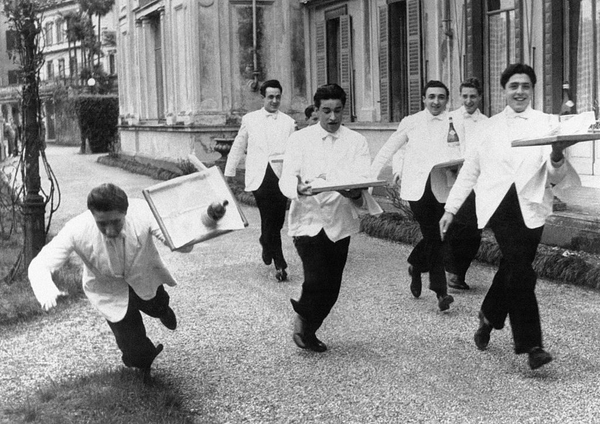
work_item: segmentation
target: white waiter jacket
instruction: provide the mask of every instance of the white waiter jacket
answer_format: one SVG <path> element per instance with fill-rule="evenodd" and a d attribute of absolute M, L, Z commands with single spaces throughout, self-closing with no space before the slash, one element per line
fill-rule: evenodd
<path fill-rule="evenodd" d="M 241 126 L 235 139 L 227 160 L 224 175 L 232 177 L 236 175 L 236 169 L 245 153 L 246 155 L 245 191 L 256 191 L 262 183 L 270 158 L 281 156 L 285 153 L 286 146 L 289 135 L 295 131 L 296 125 L 295 120 L 281 111 L 271 113 L 262 108 L 259 110 L 251 112 L 243 116 Z M 277 176 L 280 177 L 281 166 L 276 165 L 272 167 Z"/>
<path fill-rule="evenodd" d="M 148 300 L 155 296 L 157 288 L 163 283 L 173 287 L 177 283 L 164 265 L 153 241 L 152 235 L 162 238 L 160 230 L 145 201 L 138 199 L 129 199 L 129 205 L 123 229 L 117 240 L 123 243 L 123 262 L 110 251 L 108 238 L 99 231 L 92 214 L 89 210 L 70 220 L 65 226 L 40 252 L 32 261 L 28 270 L 29 279 L 35 295 L 39 299 L 38 293 L 52 291 L 59 292 L 50 275 L 59 269 L 74 251 L 84 263 L 82 280 L 84 292 L 94 307 L 109 321 L 118 322 L 125 316 L 128 306 L 130 285 L 140 298 Z"/>
<path fill-rule="evenodd" d="M 479 228 L 484 228 L 514 182 L 524 221 L 528 228 L 536 228 L 544 225 L 546 217 L 551 214 L 553 198 L 551 184 L 557 184 L 557 188 L 565 188 L 575 185 L 580 185 L 580 179 L 574 169 L 566 159 L 553 165 L 550 158 L 551 146 L 511 147 L 511 142 L 518 139 L 540 137 L 546 135 L 557 123 L 553 116 L 534 110 L 529 106 L 524 112 L 518 113 L 508 106 L 504 110 L 487 120 L 481 137 L 482 141 L 467 157 L 447 200 L 445 210 L 455 214 L 475 185 L 476 199 L 476 209 Z"/>
<path fill-rule="evenodd" d="M 449 114 L 445 112 L 435 116 L 426 109 L 406 117 L 401 121 L 397 130 L 388 140 L 376 155 L 371 166 L 372 176 L 377 177 L 383 167 L 401 148 L 405 147 L 404 161 L 394 161 L 395 166 L 403 162 L 401 170 L 394 168 L 394 173 L 401 171 L 401 179 L 402 183 L 400 193 L 401 198 L 408 201 L 416 201 L 422 198 L 428 177 L 431 172 L 431 180 L 432 190 L 437 200 L 441 203 L 445 202 L 450 189 L 449 184 L 444 171 L 432 172 L 434 166 L 451 160 L 462 158 L 464 153 L 464 143 L 461 139 L 460 149 L 448 147 L 447 139 L 449 127 Z"/>
<path fill-rule="evenodd" d="M 310 196 L 298 195 L 298 175 L 304 181 L 323 177 L 332 184 L 369 178 L 370 154 L 366 138 L 360 134 L 343 126 L 333 135 L 317 124 L 291 134 L 284 159 L 282 176 L 279 182 L 279 186 L 283 194 L 292 200 L 288 216 L 289 236 L 315 236 L 323 229 L 331 241 L 335 242 L 359 232 L 360 228 L 359 212 L 368 212 L 372 214 L 382 213 L 381 208 L 366 190 L 362 190 L 363 202 L 360 207 L 352 200 L 344 197 L 336 191 L 324 192 Z"/>

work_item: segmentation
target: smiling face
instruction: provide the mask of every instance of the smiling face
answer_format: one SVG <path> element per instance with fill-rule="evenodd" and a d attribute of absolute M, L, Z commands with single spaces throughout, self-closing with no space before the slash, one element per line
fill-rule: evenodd
<path fill-rule="evenodd" d="M 327 99 L 321 101 L 318 111 L 319 122 L 323 129 L 331 133 L 335 133 L 341 125 L 343 112 L 344 107 L 340 99 Z"/>
<path fill-rule="evenodd" d="M 270 113 L 274 113 L 279 109 L 281 101 L 281 93 L 278 88 L 268 87 L 265 92 L 265 96 L 263 98 L 263 104 L 266 111 Z"/>
<path fill-rule="evenodd" d="M 468 113 L 472 114 L 476 111 L 480 104 L 482 97 L 478 92 L 476 88 L 470 87 L 463 87 L 461 91 L 461 97 L 463 105 Z"/>
<path fill-rule="evenodd" d="M 510 77 L 505 86 L 505 92 L 507 103 L 514 111 L 518 113 L 524 111 L 530 103 L 533 90 L 533 85 L 530 78 L 527 74 L 515 74 Z"/>
<path fill-rule="evenodd" d="M 436 116 L 442 113 L 445 109 L 448 101 L 448 97 L 444 88 L 440 87 L 429 87 L 426 91 L 425 96 L 423 96 L 423 102 L 426 108 L 432 115 Z"/>
<path fill-rule="evenodd" d="M 118 236 L 121 232 L 124 226 L 126 214 L 115 210 L 106 212 L 91 210 L 92 214 L 95 220 L 97 226 L 100 232 L 109 238 L 114 238 Z"/>

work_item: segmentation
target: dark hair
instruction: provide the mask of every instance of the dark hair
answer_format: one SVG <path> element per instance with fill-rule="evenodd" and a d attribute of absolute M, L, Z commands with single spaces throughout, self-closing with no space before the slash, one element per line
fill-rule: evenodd
<path fill-rule="evenodd" d="M 528 75 L 533 86 L 535 86 L 537 79 L 535 72 L 532 67 L 528 65 L 520 63 L 510 64 L 503 72 L 501 76 L 500 83 L 504 90 L 506 84 L 511 77 L 516 74 L 524 74 Z"/>
<path fill-rule="evenodd" d="M 87 205 L 88 209 L 94 212 L 106 212 L 117 211 L 122 213 L 126 213 L 128 208 L 128 199 L 126 193 L 119 187 L 110 183 L 106 183 L 92 189 L 88 195 L 87 200 Z"/>
<path fill-rule="evenodd" d="M 478 78 L 474 77 L 472 77 L 463 81 L 460 86 L 459 90 L 461 93 L 463 88 L 472 88 L 476 89 L 478 94 L 481 95 L 482 93 L 482 89 L 481 84 Z"/>
<path fill-rule="evenodd" d="M 261 85 L 260 90 L 260 94 L 264 97 L 266 94 L 266 89 L 269 88 L 276 88 L 280 90 L 280 93 L 284 93 L 281 85 L 279 81 L 277 80 L 267 80 Z"/>
<path fill-rule="evenodd" d="M 307 120 L 311 118 L 312 114 L 316 109 L 314 105 L 309 105 L 304 111 L 305 116 Z"/>
<path fill-rule="evenodd" d="M 441 88 L 445 89 L 446 93 L 446 96 L 449 97 L 449 90 L 445 84 L 440 81 L 436 80 L 429 80 L 425 85 L 422 90 L 422 96 L 425 97 L 428 88 Z"/>
<path fill-rule="evenodd" d="M 316 108 L 319 108 L 322 100 L 326 100 L 337 99 L 341 100 L 343 106 L 345 106 L 346 101 L 347 97 L 346 92 L 339 85 L 335 84 L 327 84 L 319 87 L 318 88 L 314 96 L 314 104 Z"/>

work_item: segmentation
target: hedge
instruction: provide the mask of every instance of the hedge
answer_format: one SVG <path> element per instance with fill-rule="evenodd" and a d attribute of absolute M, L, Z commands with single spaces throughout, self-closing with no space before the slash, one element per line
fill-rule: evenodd
<path fill-rule="evenodd" d="M 118 139 L 118 131 L 117 127 L 118 123 L 119 109 L 118 97 L 113 95 L 82 95 L 77 98 L 75 107 L 81 131 L 82 150 L 84 151 L 87 139 L 92 153 L 103 153 L 112 151 Z"/>

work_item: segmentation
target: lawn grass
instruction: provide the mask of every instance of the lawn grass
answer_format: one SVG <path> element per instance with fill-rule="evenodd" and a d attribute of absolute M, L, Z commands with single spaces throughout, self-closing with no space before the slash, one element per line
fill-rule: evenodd
<path fill-rule="evenodd" d="M 144 379 L 142 373 L 136 370 L 121 368 L 122 369 L 100 371 L 90 375 L 77 378 L 69 378 L 59 382 L 54 381 L 37 390 L 28 400 L 16 405 L 5 405 L 0 414 L 0 419 L 5 418 L 12 423 L 55 424 L 85 423 L 94 424 L 152 424 L 156 423 L 189 424 L 194 422 L 193 413 L 181 409 L 182 397 L 178 390 L 160 377 L 152 377 Z"/>

